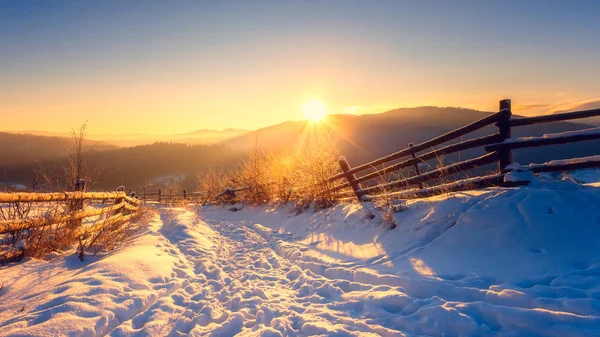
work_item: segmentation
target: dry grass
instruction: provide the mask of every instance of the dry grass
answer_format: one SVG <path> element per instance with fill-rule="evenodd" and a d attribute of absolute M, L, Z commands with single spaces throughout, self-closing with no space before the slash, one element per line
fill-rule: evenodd
<path fill-rule="evenodd" d="M 43 258 L 51 252 L 69 249 L 79 242 L 80 257 L 86 252 L 96 253 L 100 251 L 113 249 L 121 242 L 125 242 L 129 236 L 132 222 L 121 222 L 109 221 L 107 216 L 97 219 L 91 224 L 82 224 L 82 220 L 73 220 L 72 216 L 77 212 L 83 210 L 89 202 L 81 200 L 67 200 L 48 202 L 16 202 L 0 204 L 0 220 L 9 221 L 25 221 L 29 225 L 22 230 L 0 235 L 0 261 L 5 262 L 18 260 L 25 257 Z M 77 130 L 73 130 L 74 147 L 69 150 L 65 149 L 68 158 L 67 162 L 63 167 L 64 171 L 62 176 L 51 175 L 44 167 L 39 167 L 30 177 L 29 184 L 32 190 L 61 191 L 85 190 L 85 185 L 81 182 L 92 182 L 97 171 L 90 169 L 86 164 L 83 149 L 86 125 L 84 124 Z"/>
<path fill-rule="evenodd" d="M 210 169 L 208 171 L 197 173 L 197 179 L 198 183 L 196 192 L 198 193 L 197 198 L 201 204 L 224 202 L 229 203 L 236 201 L 230 198 L 217 198 L 217 196 L 227 188 L 238 186 L 234 171 L 222 169 Z"/>
<path fill-rule="evenodd" d="M 78 239 L 78 245 L 79 257 L 82 261 L 85 253 L 95 255 L 101 252 L 105 252 L 113 250 L 128 242 L 132 239 L 134 233 L 144 228 L 148 223 L 148 221 L 152 214 L 152 210 L 141 205 L 140 208 L 128 221 L 112 221 L 114 214 L 99 218 L 89 224 L 80 228 Z"/>
<path fill-rule="evenodd" d="M 228 203 L 241 202 L 255 205 L 268 203 L 281 204 L 295 202 L 301 209 L 313 204 L 318 208 L 330 207 L 339 198 L 338 194 L 330 192 L 334 184 L 327 179 L 340 171 L 337 161 L 339 154 L 335 149 L 330 138 L 326 136 L 316 136 L 304 142 L 303 148 L 296 152 L 276 151 L 269 151 L 257 145 L 236 170 L 211 170 L 198 174 L 198 190 L 204 203 Z M 244 191 L 221 193 L 229 188 L 238 188 L 244 187 Z"/>

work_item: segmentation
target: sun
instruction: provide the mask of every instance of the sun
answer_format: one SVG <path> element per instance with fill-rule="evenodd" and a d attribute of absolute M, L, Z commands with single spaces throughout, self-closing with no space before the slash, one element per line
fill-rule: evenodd
<path fill-rule="evenodd" d="M 314 123 L 321 122 L 328 114 L 326 105 L 320 101 L 310 101 L 305 103 L 302 108 L 305 118 L 310 121 Z"/>

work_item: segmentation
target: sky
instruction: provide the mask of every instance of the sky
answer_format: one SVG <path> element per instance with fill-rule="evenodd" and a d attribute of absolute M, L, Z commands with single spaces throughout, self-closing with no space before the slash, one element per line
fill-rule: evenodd
<path fill-rule="evenodd" d="M 456 106 L 495 111 L 501 98 L 512 98 L 514 113 L 531 115 L 600 105 L 600 0 L 551 1 L 460 1 L 403 1 L 315 1 L 60 1 L 0 0 L 0 130 L 35 130 L 63 132 L 88 120 L 88 131 L 98 134 L 146 133 L 151 134 L 183 133 L 199 129 L 245 128 L 254 129 L 286 121 L 304 119 L 302 108 L 309 101 L 321 101 L 331 113 L 379 113 L 396 108 L 427 105 Z"/>

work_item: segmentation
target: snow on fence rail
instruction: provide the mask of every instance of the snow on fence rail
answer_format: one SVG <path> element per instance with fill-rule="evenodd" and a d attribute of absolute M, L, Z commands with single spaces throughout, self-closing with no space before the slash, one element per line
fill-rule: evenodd
<path fill-rule="evenodd" d="M 50 224 L 55 225 L 68 222 L 79 221 L 88 218 L 101 215 L 106 215 L 104 222 L 109 224 L 121 221 L 125 221 L 138 211 L 140 201 L 128 195 L 124 191 L 110 192 L 86 192 L 76 191 L 74 192 L 34 193 L 26 193 L 22 192 L 14 193 L 0 193 L 0 204 L 13 203 L 48 203 L 64 201 L 73 202 L 72 211 L 52 218 L 45 216 L 41 216 L 29 218 L 19 218 L 3 220 L 0 221 L 0 234 L 5 234 L 29 229 Z M 84 201 L 114 201 L 114 205 L 88 210 L 84 209 Z"/>
<path fill-rule="evenodd" d="M 511 99 L 500 100 L 499 111 L 469 124 L 419 144 L 409 144 L 407 148 L 367 163 L 351 167 L 344 156 L 339 159 L 341 172 L 327 179 L 326 182 L 335 184 L 329 191 L 348 197 L 348 192 L 361 202 L 383 197 L 414 198 L 487 187 L 504 185 L 513 186 L 518 183 L 511 181 L 505 181 L 504 177 L 511 169 L 513 161 L 513 150 L 524 148 L 561 144 L 600 139 L 600 127 L 576 131 L 548 134 L 538 137 L 528 137 L 512 138 L 512 128 L 542 123 L 565 121 L 600 116 L 600 109 L 564 113 L 542 116 L 519 118 L 512 118 Z M 600 157 L 587 157 L 585 158 L 574 158 L 564 161 L 529 165 L 532 172 L 551 172 L 600 167 Z M 439 159 L 447 155 L 471 149 L 483 149 L 489 153 L 479 157 L 465 160 L 447 165 L 443 163 L 443 158 L 437 166 L 421 165 L 429 161 Z M 457 181 L 450 181 L 450 176 L 485 166 L 495 162 L 499 163 L 495 172 L 484 174 Z M 494 124 L 498 128 L 496 133 L 465 140 L 461 138 Z M 396 178 L 388 182 L 384 182 L 392 173 L 400 173 L 401 178 Z M 404 177 L 403 170 L 413 169 L 413 177 Z M 233 193 L 248 189 L 243 187 L 228 190 Z M 461 141 L 448 145 L 443 145 L 457 139 Z M 429 169 L 423 173 L 422 168 Z"/>
<path fill-rule="evenodd" d="M 552 115 L 512 119 L 511 100 L 500 100 L 500 108 L 498 112 L 465 126 L 415 146 L 411 144 L 405 149 L 396 153 L 353 168 L 341 163 L 342 172 L 329 180 L 346 179 L 337 189 L 351 187 L 359 200 L 372 200 L 379 197 L 415 198 L 455 191 L 502 185 L 514 185 L 514 182 L 505 182 L 503 176 L 509 171 L 513 156 L 512 151 L 516 149 L 561 144 L 600 139 L 600 128 L 595 128 L 561 133 L 547 134 L 540 137 L 528 137 L 512 138 L 512 128 L 522 126 L 600 116 L 600 109 L 564 113 Z M 442 165 L 424 173 L 419 172 L 417 165 L 437 157 L 470 149 L 482 148 L 489 153 L 477 158 L 464 160 L 448 165 Z M 531 165 L 531 171 L 538 172 L 567 171 L 575 169 L 600 167 L 600 157 L 588 157 L 586 158 L 575 158 L 565 161 Z M 496 174 L 480 176 L 453 182 L 446 182 L 448 176 L 493 163 L 498 162 Z M 381 179 L 385 175 L 411 166 L 415 167 L 416 176 L 398 179 L 388 183 L 382 183 L 365 188 L 360 188 L 360 183 Z M 483 128 L 494 123 L 498 129 L 498 133 L 462 141 L 436 149 L 432 147 L 454 140 Z M 409 157 L 405 160 L 358 177 L 354 174 L 397 159 Z M 394 189 L 410 187 L 418 184 L 418 188 L 401 191 L 393 191 Z M 424 183 L 430 183 L 437 179 L 443 182 L 424 187 Z M 416 154 L 425 150 L 431 150 L 421 155 Z"/>

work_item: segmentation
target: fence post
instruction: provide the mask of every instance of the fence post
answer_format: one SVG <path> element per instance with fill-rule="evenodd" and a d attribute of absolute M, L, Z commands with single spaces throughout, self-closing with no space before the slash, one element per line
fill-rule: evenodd
<path fill-rule="evenodd" d="M 158 190 L 158 204 L 162 203 L 161 202 L 162 190 L 160 187 Z"/>
<path fill-rule="evenodd" d="M 142 199 L 145 204 L 146 200 L 146 188 L 144 185 L 143 190 L 143 195 Z"/>
<path fill-rule="evenodd" d="M 360 184 L 359 184 L 355 182 L 356 178 L 355 174 L 347 173 L 350 169 L 350 165 L 349 164 L 344 156 L 339 157 L 339 164 L 343 172 L 355 195 L 358 199 L 360 201 L 362 201 L 358 191 L 360 188 Z"/>
<path fill-rule="evenodd" d="M 75 183 L 75 187 L 76 191 L 85 192 L 86 186 L 86 181 L 83 179 L 78 179 Z"/>
<path fill-rule="evenodd" d="M 76 191 L 84 193 L 86 189 L 86 181 L 83 179 L 78 179 L 75 183 L 75 187 Z M 84 209 L 84 201 L 83 199 L 80 199 L 72 201 L 73 208 L 73 212 L 79 211 Z M 78 227 L 81 225 L 82 221 L 81 219 L 77 220 L 70 221 L 70 225 L 74 227 Z"/>
<path fill-rule="evenodd" d="M 500 136 L 502 141 L 512 137 L 512 133 L 510 124 L 510 120 L 512 115 L 511 106 L 511 99 L 504 99 L 499 102 L 499 106 L 501 114 L 500 119 L 496 124 Z M 500 147 L 498 151 L 499 159 L 499 173 L 512 163 L 512 150 L 510 149 Z"/>
<path fill-rule="evenodd" d="M 420 163 L 416 162 L 415 162 L 414 166 L 415 172 L 417 176 L 420 175 L 420 170 L 418 164 Z M 410 154 L 413 159 L 416 159 L 416 155 L 414 152 Z M 423 187 L 423 183 L 421 182 L 418 183 L 420 189 L 424 188 Z M 409 148 L 411 148 L 415 145 L 412 143 L 410 143 L 408 144 Z"/>
<path fill-rule="evenodd" d="M 124 186 L 120 186 L 118 187 L 117 187 L 116 191 L 119 192 L 125 193 L 125 188 Z M 119 204 L 125 200 L 122 198 L 116 198 L 115 201 L 115 205 Z M 123 213 L 123 208 L 114 211 L 114 215 L 115 214 Z"/>
<path fill-rule="evenodd" d="M 183 200 L 185 201 L 187 198 L 187 191 L 184 187 L 183 192 Z"/>

